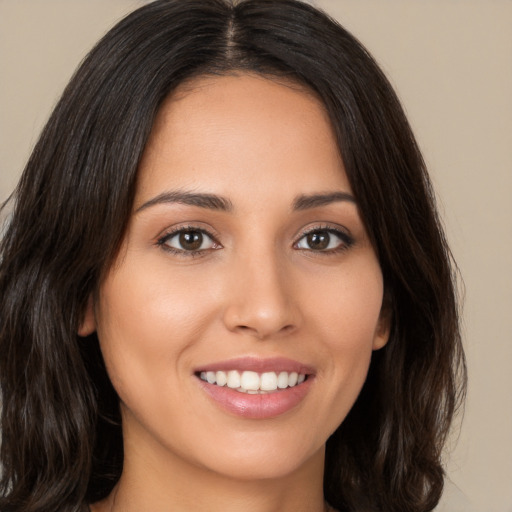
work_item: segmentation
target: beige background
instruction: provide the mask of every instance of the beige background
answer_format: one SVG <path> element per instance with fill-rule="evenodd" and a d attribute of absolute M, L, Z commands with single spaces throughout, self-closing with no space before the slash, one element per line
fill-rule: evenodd
<path fill-rule="evenodd" d="M 405 106 L 433 177 L 451 244 L 465 281 L 466 295 L 464 318 L 464 332 L 470 379 L 468 400 L 462 430 L 454 433 L 446 463 L 451 481 L 438 512 L 512 512 L 512 109 L 512 0 L 316 0 L 315 4 L 326 9 L 366 44 L 391 78 Z M 76 65 L 99 36 L 124 14 L 143 2 L 135 0 L 0 0 L 0 200 L 6 199 L 12 189 L 45 120 Z"/>

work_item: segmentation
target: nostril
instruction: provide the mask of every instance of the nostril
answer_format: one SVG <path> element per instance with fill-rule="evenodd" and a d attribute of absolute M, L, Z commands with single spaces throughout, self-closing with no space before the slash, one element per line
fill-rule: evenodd
<path fill-rule="evenodd" d="M 255 298 L 253 302 L 249 301 L 231 304 L 226 309 L 223 313 L 223 322 L 230 332 L 237 332 L 242 335 L 250 335 L 262 339 L 289 334 L 296 329 L 297 311 L 287 303 L 283 304 L 277 304 L 267 301 L 263 301 L 257 302 Z"/>
<path fill-rule="evenodd" d="M 292 324 L 287 324 L 282 327 L 274 330 L 273 328 L 267 329 L 264 327 L 257 328 L 242 324 L 236 327 L 236 329 L 239 333 L 243 333 L 248 334 L 255 336 L 260 339 L 264 339 L 270 337 L 278 335 L 286 335 L 292 333 L 296 327 Z"/>

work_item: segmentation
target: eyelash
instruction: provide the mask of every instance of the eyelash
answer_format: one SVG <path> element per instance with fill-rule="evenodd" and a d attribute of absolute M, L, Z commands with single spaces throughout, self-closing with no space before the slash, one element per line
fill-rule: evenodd
<path fill-rule="evenodd" d="M 157 240 L 157 245 L 166 251 L 179 256 L 190 257 L 197 257 L 205 255 L 208 252 L 221 248 L 222 246 L 217 240 L 216 236 L 203 228 L 200 228 L 196 226 L 181 226 L 166 233 Z M 179 249 L 168 245 L 168 242 L 178 235 L 186 233 L 198 233 L 210 239 L 215 246 L 207 249 L 191 250 Z"/>
<path fill-rule="evenodd" d="M 196 257 L 203 256 L 210 251 L 222 248 L 222 245 L 218 242 L 217 237 L 206 229 L 195 226 L 181 226 L 166 233 L 157 240 L 157 245 L 166 251 L 179 256 L 188 257 Z M 329 226 L 321 225 L 303 230 L 297 239 L 293 244 L 294 248 L 301 250 L 298 244 L 309 235 L 317 233 L 326 233 L 329 235 L 333 235 L 340 240 L 339 246 L 329 249 L 317 250 L 305 248 L 301 249 L 317 255 L 330 255 L 340 253 L 349 249 L 354 243 L 354 239 L 344 231 Z M 198 233 L 209 238 L 214 246 L 206 249 L 190 250 L 176 248 L 168 245 L 168 242 L 178 235 L 186 233 Z"/>
<path fill-rule="evenodd" d="M 319 225 L 308 228 L 301 232 L 297 240 L 293 245 L 296 247 L 306 236 L 318 233 L 326 233 L 330 235 L 333 235 L 340 240 L 339 246 L 329 249 L 321 250 L 303 249 L 315 255 L 326 256 L 340 253 L 346 251 L 353 245 L 355 241 L 349 234 L 342 230 L 326 225 Z"/>

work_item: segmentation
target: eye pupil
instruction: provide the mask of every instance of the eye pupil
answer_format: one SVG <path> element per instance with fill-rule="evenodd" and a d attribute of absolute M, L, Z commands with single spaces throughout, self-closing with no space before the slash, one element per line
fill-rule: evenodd
<path fill-rule="evenodd" d="M 307 243 L 310 248 L 314 250 L 321 250 L 325 249 L 329 246 L 330 240 L 330 236 L 328 232 L 324 231 L 316 231 L 307 235 Z"/>
<path fill-rule="evenodd" d="M 179 234 L 179 241 L 180 245 L 183 249 L 192 251 L 197 250 L 202 246 L 203 242 L 203 234 L 198 231 L 186 231 L 188 232 L 183 232 Z"/>

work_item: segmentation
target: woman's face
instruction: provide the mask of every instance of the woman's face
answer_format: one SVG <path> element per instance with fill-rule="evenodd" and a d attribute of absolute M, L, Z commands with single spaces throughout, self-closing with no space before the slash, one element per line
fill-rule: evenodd
<path fill-rule="evenodd" d="M 283 476 L 310 465 L 321 466 L 325 441 L 346 417 L 365 380 L 372 352 L 387 343 L 388 324 L 381 316 L 383 285 L 381 270 L 359 214 L 325 110 L 319 100 L 297 85 L 285 85 L 255 75 L 199 78 L 174 92 L 161 107 L 141 163 L 133 212 L 120 253 L 100 287 L 100 293 L 81 326 L 81 335 L 96 329 L 109 375 L 120 397 L 127 461 L 141 459 L 151 464 L 179 464 L 238 478 L 270 478 Z"/>

